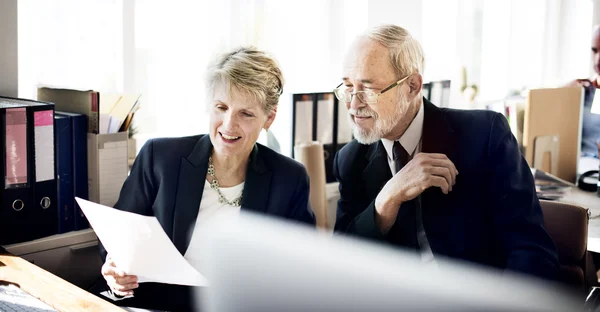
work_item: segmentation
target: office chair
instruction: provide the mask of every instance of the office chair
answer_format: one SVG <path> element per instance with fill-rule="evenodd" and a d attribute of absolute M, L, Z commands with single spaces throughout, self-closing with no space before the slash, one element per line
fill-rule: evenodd
<path fill-rule="evenodd" d="M 540 200 L 540 202 L 544 217 L 544 224 L 546 229 L 556 245 L 560 266 L 558 278 L 559 281 L 569 286 L 582 295 L 586 293 L 589 286 L 586 269 L 587 269 L 586 261 L 588 257 L 587 248 L 588 224 L 588 213 L 587 209 L 574 205 L 554 201 Z"/>

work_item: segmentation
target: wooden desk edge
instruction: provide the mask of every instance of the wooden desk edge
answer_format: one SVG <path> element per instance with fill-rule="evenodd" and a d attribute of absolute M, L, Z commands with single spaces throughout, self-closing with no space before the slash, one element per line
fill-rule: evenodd
<path fill-rule="evenodd" d="M 123 309 L 88 292 L 44 270 L 19 257 L 11 255 L 0 249 L 0 281 L 3 281 L 19 285 L 21 289 L 44 302 L 59 311 L 67 312 L 74 311 L 124 311 Z"/>

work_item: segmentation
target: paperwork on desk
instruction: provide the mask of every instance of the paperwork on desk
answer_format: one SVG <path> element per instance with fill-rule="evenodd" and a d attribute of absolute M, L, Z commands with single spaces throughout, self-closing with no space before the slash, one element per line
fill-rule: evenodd
<path fill-rule="evenodd" d="M 571 189 L 575 185 L 543 171 L 531 168 L 532 174 L 534 176 L 536 189 L 536 193 L 539 199 L 551 200 L 555 200 L 560 199 L 569 193 Z"/>
<path fill-rule="evenodd" d="M 208 286 L 208 280 L 190 265 L 172 243 L 155 217 L 145 216 L 108 207 L 78 198 L 75 198 L 106 250 L 117 266 L 128 274 L 138 276 L 139 282 L 153 282 L 192 286 Z"/>

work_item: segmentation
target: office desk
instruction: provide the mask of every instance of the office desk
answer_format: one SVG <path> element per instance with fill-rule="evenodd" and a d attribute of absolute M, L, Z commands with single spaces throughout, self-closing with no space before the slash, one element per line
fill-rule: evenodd
<path fill-rule="evenodd" d="M 561 202 L 577 205 L 590 210 L 590 221 L 598 219 L 600 222 L 600 197 L 596 196 L 596 192 L 588 192 L 580 190 L 579 188 L 574 186 L 571 190 L 566 196 L 559 200 Z M 600 238 L 600 231 L 598 236 Z"/>
<path fill-rule="evenodd" d="M 588 228 L 588 250 L 593 252 L 600 253 L 600 198 L 596 196 L 596 192 L 585 192 L 576 187 L 573 187 L 568 195 L 561 199 L 559 201 L 580 206 L 589 209 L 590 213 L 590 218 Z"/>
<path fill-rule="evenodd" d="M 44 302 L 59 311 L 124 311 L 124 310 L 96 296 L 89 293 L 42 269 L 19 257 L 14 256 L 6 252 L 0 246 L 0 281 L 8 282 L 19 285 L 21 289 Z"/>

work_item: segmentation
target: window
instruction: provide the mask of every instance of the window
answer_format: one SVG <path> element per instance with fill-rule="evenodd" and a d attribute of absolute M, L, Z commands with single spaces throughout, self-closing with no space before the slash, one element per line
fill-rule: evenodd
<path fill-rule="evenodd" d="M 134 120 L 142 136 L 178 136 L 205 133 L 208 129 L 207 103 L 204 81 L 206 65 L 218 54 L 242 45 L 253 45 L 273 53 L 280 63 L 286 79 L 285 92 L 281 98 L 277 118 L 271 129 L 279 140 L 283 152 L 287 154 L 291 151 L 291 92 L 330 91 L 340 79 L 343 53 L 354 37 L 366 27 L 367 20 L 362 15 L 366 10 L 367 0 L 335 0 L 325 1 L 315 0 L 288 2 L 274 0 L 162 1 L 96 0 L 92 1 L 63 0 L 19 0 L 19 35 L 20 97 L 35 98 L 37 84 L 46 84 L 70 88 L 93 89 L 103 92 L 142 92 L 142 105 Z"/>

